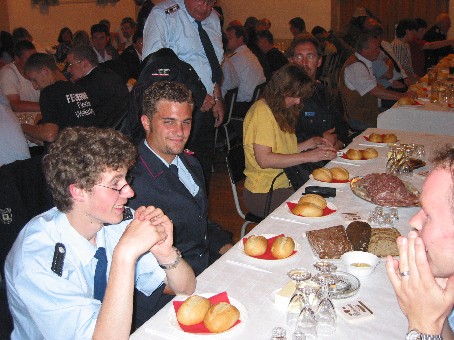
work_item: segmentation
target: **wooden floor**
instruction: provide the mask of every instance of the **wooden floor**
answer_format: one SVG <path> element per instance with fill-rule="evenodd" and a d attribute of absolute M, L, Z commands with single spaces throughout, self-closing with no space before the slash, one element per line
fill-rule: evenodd
<path fill-rule="evenodd" d="M 238 214 L 235 208 L 231 186 L 225 160 L 226 152 L 223 148 L 216 151 L 214 166 L 214 171 L 212 174 L 210 184 L 209 207 L 209 219 L 216 222 L 233 233 L 235 243 L 240 239 L 241 226 L 243 225 L 244 221 Z M 242 199 L 242 187 L 241 185 L 239 194 L 241 203 Z M 256 225 L 251 223 L 248 227 L 248 231 Z"/>

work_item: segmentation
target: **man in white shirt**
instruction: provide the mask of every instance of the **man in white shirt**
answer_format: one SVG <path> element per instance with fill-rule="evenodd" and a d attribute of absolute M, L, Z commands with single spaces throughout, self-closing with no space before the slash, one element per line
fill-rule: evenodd
<path fill-rule="evenodd" d="M 11 163 L 15 161 L 30 158 L 30 154 L 27 142 L 21 128 L 19 120 L 9 106 L 6 99 L 0 91 L 0 166 L 2 165 Z"/>
<path fill-rule="evenodd" d="M 39 102 L 40 92 L 34 89 L 32 84 L 24 75 L 24 67 L 29 57 L 37 52 L 33 44 L 29 40 L 24 40 L 17 43 L 14 48 L 14 62 L 6 65 L 0 70 L 0 88 L 1 90 L 8 100 L 13 111 L 18 112 L 38 112 L 40 109 Z"/>
<path fill-rule="evenodd" d="M 366 34 L 362 34 L 359 38 L 356 45 L 356 53 L 349 58 L 345 63 L 341 72 L 340 90 L 348 117 L 350 127 L 361 130 L 376 126 L 376 118 L 379 113 L 378 104 L 378 99 L 395 100 L 405 96 L 416 96 L 415 92 L 402 93 L 391 91 L 379 84 L 373 73 L 372 62 L 376 60 L 380 54 L 380 40 L 375 37 Z"/>
<path fill-rule="evenodd" d="M 237 102 L 250 102 L 252 99 L 253 93 L 257 85 L 264 83 L 266 79 L 261 65 L 257 58 L 247 46 L 247 30 L 242 26 L 229 26 L 227 29 L 227 36 L 228 40 L 227 49 L 232 52 L 228 57 L 229 61 L 228 62 L 232 64 L 238 76 L 239 84 L 226 77 L 222 86 L 222 89 L 226 91 L 233 88 L 238 87 L 238 91 Z"/>

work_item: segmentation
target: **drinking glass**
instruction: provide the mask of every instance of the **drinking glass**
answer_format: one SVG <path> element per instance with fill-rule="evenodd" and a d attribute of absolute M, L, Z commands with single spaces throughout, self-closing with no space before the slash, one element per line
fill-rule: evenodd
<path fill-rule="evenodd" d="M 404 145 L 402 156 L 399 163 L 398 170 L 398 174 L 399 174 L 404 178 L 411 177 L 413 174 L 413 168 L 410 159 L 410 157 L 413 153 L 413 147 L 410 145 Z"/>
<path fill-rule="evenodd" d="M 395 163 L 396 165 L 398 155 L 397 150 L 397 145 L 394 145 L 390 147 L 390 156 L 386 164 L 386 172 L 389 173 L 393 174 L 395 170 Z"/>
<path fill-rule="evenodd" d="M 319 291 L 320 301 L 316 310 L 317 330 L 318 334 L 329 335 L 333 334 L 335 332 L 337 323 L 337 317 L 336 312 L 329 295 L 329 285 L 336 284 L 337 280 L 333 275 L 324 273 L 320 273 L 314 276 L 313 281 L 318 283 L 321 287 Z"/>
<path fill-rule="evenodd" d="M 434 103 L 438 103 L 440 100 L 440 87 L 442 86 L 442 82 L 440 81 L 436 81 L 432 84 L 431 89 L 430 102 Z"/>
<path fill-rule="evenodd" d="M 282 327 L 275 327 L 274 329 L 273 327 L 272 333 L 271 340 L 286 340 L 286 330 Z"/>
<path fill-rule="evenodd" d="M 295 330 L 301 331 L 305 336 L 309 340 L 313 340 L 317 339 L 317 320 L 315 314 L 313 310 L 310 306 L 309 299 L 309 294 L 313 293 L 313 290 L 309 287 L 306 286 L 302 288 L 303 294 L 303 299 L 304 305 L 301 311 L 297 320 Z"/>
<path fill-rule="evenodd" d="M 287 324 L 290 329 L 295 329 L 298 318 L 300 313 L 303 308 L 305 303 L 306 295 L 304 288 L 303 282 L 309 280 L 311 277 L 311 273 L 307 269 L 301 268 L 295 268 L 288 271 L 287 274 L 289 278 L 296 282 L 296 289 L 294 293 L 291 298 L 287 308 Z"/>
<path fill-rule="evenodd" d="M 431 86 L 437 79 L 437 72 L 435 68 L 429 68 L 427 72 L 428 80 L 428 85 Z"/>
<path fill-rule="evenodd" d="M 438 71 L 438 75 L 437 75 L 439 80 L 444 80 L 448 78 L 449 74 L 449 68 L 440 68 Z"/>

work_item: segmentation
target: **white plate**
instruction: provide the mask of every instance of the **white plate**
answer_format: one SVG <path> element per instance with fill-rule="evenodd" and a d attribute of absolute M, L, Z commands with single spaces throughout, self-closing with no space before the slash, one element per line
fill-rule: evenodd
<path fill-rule="evenodd" d="M 404 105 L 398 104 L 398 107 L 402 108 L 415 109 L 420 109 L 424 108 L 424 103 L 419 104 L 421 105 Z"/>
<path fill-rule="evenodd" d="M 379 147 L 388 146 L 389 143 L 382 142 L 378 143 L 379 142 L 373 142 L 369 140 L 368 136 L 364 136 L 363 135 L 364 143 L 370 144 L 372 146 L 377 146 Z M 382 136 L 385 134 L 379 134 Z M 367 137 L 367 139 L 365 138 Z"/>
<path fill-rule="evenodd" d="M 329 215 L 318 217 L 305 217 L 293 214 L 290 210 L 287 204 L 285 204 L 285 211 L 292 217 L 297 220 L 308 222 L 322 221 L 327 220 L 335 216 L 337 216 L 337 207 L 331 202 L 327 202 L 327 207 L 332 210 L 334 210 L 334 212 Z M 295 200 L 296 201 L 291 201 L 289 202 L 297 204 L 299 202 Z"/>
<path fill-rule="evenodd" d="M 347 158 L 339 157 L 337 157 L 336 160 L 349 163 L 356 164 L 363 164 L 370 163 L 377 159 L 379 157 L 374 158 L 374 159 L 356 160 L 351 160 Z M 385 144 L 383 143 L 379 144 L 381 145 Z M 372 142 L 368 142 L 366 143 L 370 143 Z"/>
<path fill-rule="evenodd" d="M 240 313 L 240 318 L 241 322 L 235 326 L 224 332 L 220 333 L 189 333 L 182 330 L 177 320 L 175 311 L 172 303 L 171 307 L 169 310 L 168 318 L 171 325 L 180 332 L 180 334 L 190 338 L 199 337 L 214 339 L 223 338 L 230 339 L 235 338 L 235 336 L 239 331 L 247 320 L 248 318 L 248 314 L 246 309 L 244 305 L 234 298 L 230 296 L 228 296 L 230 303 L 238 309 Z M 203 294 L 195 294 L 203 297 L 208 298 L 217 294 L 218 293 L 207 293 Z M 177 299 L 182 301 L 186 300 L 190 296 L 177 296 Z"/>
<path fill-rule="evenodd" d="M 320 181 L 315 179 L 311 173 L 309 177 L 312 179 L 316 182 L 317 182 L 317 185 L 321 186 L 325 186 L 329 187 L 338 188 L 343 187 L 349 185 L 349 182 L 339 183 L 330 182 L 326 182 Z"/>
<path fill-rule="evenodd" d="M 266 263 L 271 264 L 284 261 L 291 259 L 296 255 L 297 255 L 300 250 L 300 246 L 298 242 L 294 239 L 295 245 L 295 253 L 286 258 L 282 259 L 269 260 L 263 259 L 258 258 L 247 255 L 244 251 L 244 247 L 243 240 L 242 238 L 238 244 L 238 250 L 241 255 L 245 256 L 249 259 L 260 261 L 260 263 Z M 268 239 L 280 235 L 278 234 L 261 234 L 255 236 L 262 236 Z"/>

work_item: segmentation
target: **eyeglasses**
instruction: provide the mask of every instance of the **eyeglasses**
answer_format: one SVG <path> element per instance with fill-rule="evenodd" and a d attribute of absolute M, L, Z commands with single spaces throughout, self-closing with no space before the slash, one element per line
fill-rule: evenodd
<path fill-rule="evenodd" d="M 194 0 L 194 2 L 198 5 L 203 5 L 214 6 L 217 2 L 217 0 Z"/>
<path fill-rule="evenodd" d="M 292 57 L 294 61 L 301 61 L 305 58 L 310 61 L 314 60 L 319 57 L 315 54 L 308 54 L 305 56 L 301 54 L 297 54 Z"/>
<path fill-rule="evenodd" d="M 132 176 L 128 175 L 126 178 L 126 184 L 125 184 L 119 189 L 114 188 L 106 186 L 100 184 L 96 184 L 94 185 L 99 186 L 101 187 L 110 189 L 116 191 L 120 194 L 125 194 L 129 186 L 131 185 L 134 178 Z"/>
<path fill-rule="evenodd" d="M 68 65 L 68 68 L 74 66 L 72 65 L 78 64 L 82 62 L 82 60 L 80 60 L 73 63 L 69 63 Z"/>

